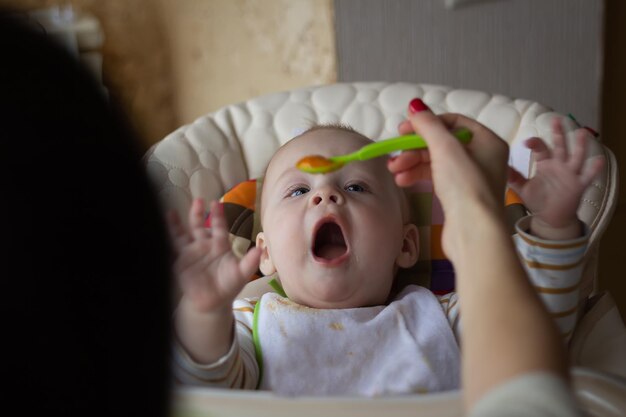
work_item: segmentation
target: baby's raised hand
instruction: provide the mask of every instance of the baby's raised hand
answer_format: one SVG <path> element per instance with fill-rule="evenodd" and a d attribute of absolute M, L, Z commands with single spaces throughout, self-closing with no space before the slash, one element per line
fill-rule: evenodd
<path fill-rule="evenodd" d="M 258 268 L 261 250 L 257 248 L 251 249 L 241 260 L 232 252 L 226 220 L 223 213 L 223 207 L 212 201 L 210 209 L 212 214 L 210 230 L 204 227 L 204 201 L 200 199 L 194 199 L 189 214 L 189 231 L 185 230 L 176 214 L 172 212 L 168 217 L 168 225 L 178 253 L 174 268 L 174 272 L 184 294 L 199 313 L 209 313 L 229 309 L 236 296 L 249 280 L 249 278 Z"/>
<path fill-rule="evenodd" d="M 526 146 L 532 150 L 535 162 L 535 175 L 530 179 L 526 179 L 518 172 L 510 168 L 509 175 L 509 186 L 518 193 L 528 208 L 535 215 L 531 221 L 531 233 L 545 239 L 562 240 L 579 237 L 581 233 L 580 223 L 577 217 L 577 210 L 583 193 L 603 167 L 604 157 L 596 157 L 592 163 L 585 165 L 586 154 L 589 137 L 585 129 L 576 130 L 576 138 L 573 150 L 569 153 L 563 128 L 560 119 L 555 117 L 552 122 L 553 148 L 549 148 L 544 141 L 536 137 L 527 140 Z"/>

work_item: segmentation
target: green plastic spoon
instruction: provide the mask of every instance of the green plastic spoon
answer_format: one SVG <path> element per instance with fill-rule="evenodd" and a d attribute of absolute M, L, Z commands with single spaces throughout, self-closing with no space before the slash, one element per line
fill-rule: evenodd
<path fill-rule="evenodd" d="M 422 149 L 427 147 L 425 140 L 420 136 L 416 134 L 412 134 L 388 139 L 369 144 L 352 153 L 328 158 L 318 155 L 312 155 L 302 158 L 296 165 L 297 168 L 304 172 L 315 174 L 322 174 L 331 172 L 339 169 L 349 162 L 367 160 L 385 155 L 391 152 L 403 150 L 418 149 Z M 460 142 L 465 144 L 470 142 L 472 137 L 471 131 L 465 128 L 461 128 L 452 133 Z"/>

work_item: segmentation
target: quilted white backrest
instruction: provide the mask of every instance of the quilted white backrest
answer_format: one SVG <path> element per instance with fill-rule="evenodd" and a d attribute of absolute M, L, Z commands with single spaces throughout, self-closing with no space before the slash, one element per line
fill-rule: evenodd
<path fill-rule="evenodd" d="M 176 130 L 150 149 L 145 158 L 148 171 L 166 209 L 176 209 L 184 220 L 193 197 L 201 197 L 207 200 L 217 199 L 226 191 L 241 181 L 261 176 L 274 152 L 282 145 L 314 123 L 342 122 L 351 126 L 368 137 L 379 140 L 397 135 L 397 126 L 406 116 L 406 110 L 410 100 L 418 96 L 437 114 L 448 112 L 460 113 L 475 119 L 492 129 L 510 145 L 512 150 L 519 149 L 524 140 L 533 136 L 543 137 L 550 144 L 550 120 L 557 115 L 548 107 L 528 100 L 511 98 L 500 95 L 436 85 L 402 83 L 366 82 L 360 83 L 342 83 L 304 88 L 266 95 L 220 109 Z M 597 257 L 597 242 L 607 226 L 617 201 L 617 168 L 614 155 L 597 141 L 593 141 L 588 156 L 605 155 L 607 162 L 605 169 L 583 196 L 578 216 L 592 229 L 592 242 L 588 255 L 588 269 L 580 294 L 585 297 L 593 290 Z M 577 126 L 570 118 L 562 116 L 570 141 Z"/>

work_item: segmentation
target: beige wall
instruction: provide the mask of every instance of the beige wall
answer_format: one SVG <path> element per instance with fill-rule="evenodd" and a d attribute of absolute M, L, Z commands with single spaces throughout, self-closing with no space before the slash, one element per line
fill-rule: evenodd
<path fill-rule="evenodd" d="M 0 5 L 19 9 L 28 10 L 61 4 L 73 6 L 76 10 L 89 12 L 99 19 L 106 37 L 103 48 L 104 62 L 103 62 L 105 81 L 111 95 L 120 102 L 146 146 L 162 137 L 177 125 L 173 103 L 173 95 L 174 87 L 171 83 L 169 50 L 163 48 L 166 34 L 160 22 L 161 17 L 153 0 L 108 0 L 104 1 L 88 0 L 55 1 L 51 0 L 0 0 Z"/>
<path fill-rule="evenodd" d="M 265 0 L 249 1 L 243 0 L 183 1 L 160 0 L 163 7 L 163 16 L 167 16 L 165 27 L 171 53 L 177 111 L 180 122 L 186 123 L 209 111 L 215 110 L 224 105 L 245 100 L 266 93 L 290 89 L 296 87 L 336 81 L 332 5 L 331 0 Z"/>
<path fill-rule="evenodd" d="M 336 80 L 332 0 L 57 0 L 0 0 L 0 6 L 26 10 L 60 4 L 71 5 L 77 10 L 94 14 L 100 21 L 106 37 L 103 49 L 105 81 L 112 95 L 120 101 L 141 137 L 146 148 L 180 125 L 222 106 L 267 93 Z"/>

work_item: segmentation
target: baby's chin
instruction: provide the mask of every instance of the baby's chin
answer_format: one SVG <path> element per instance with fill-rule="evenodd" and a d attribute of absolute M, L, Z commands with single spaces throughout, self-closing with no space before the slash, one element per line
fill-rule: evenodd
<path fill-rule="evenodd" d="M 315 299 L 313 300 L 304 300 L 302 301 L 292 300 L 297 303 L 311 308 L 320 309 L 346 309 L 364 307 L 364 305 L 354 300 L 344 300 L 340 301 Z"/>
<path fill-rule="evenodd" d="M 317 309 L 344 309 L 365 307 L 384 304 L 389 294 L 378 297 L 366 296 L 357 290 L 348 291 L 344 290 L 342 291 L 335 288 L 315 288 L 305 294 L 296 294 L 292 297 L 290 294 L 290 299 L 298 304 Z"/>

